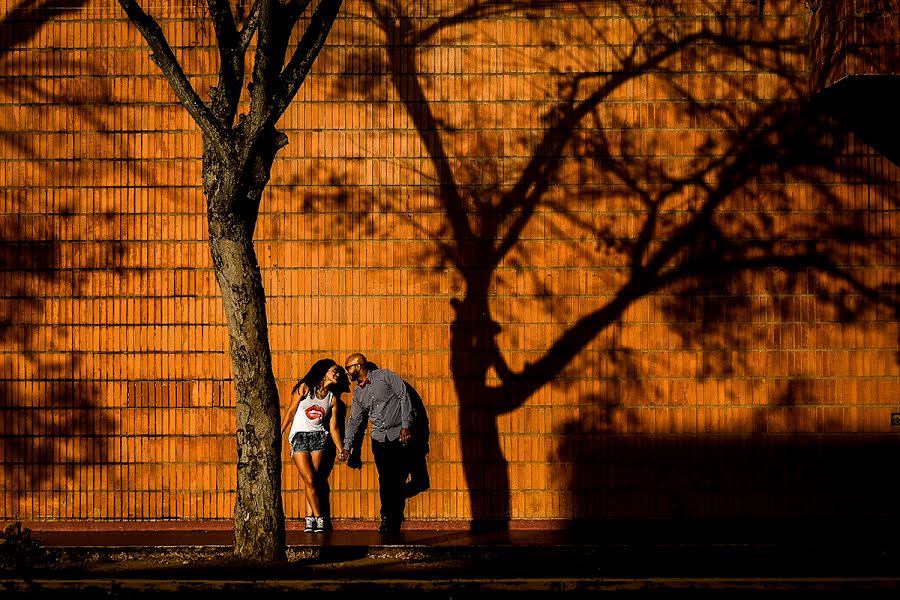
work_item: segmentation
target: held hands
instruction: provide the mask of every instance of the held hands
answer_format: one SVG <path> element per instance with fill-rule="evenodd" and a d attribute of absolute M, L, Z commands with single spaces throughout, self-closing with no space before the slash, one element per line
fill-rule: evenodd
<path fill-rule="evenodd" d="M 405 447 L 411 439 L 411 434 L 410 430 L 406 428 L 402 428 L 400 432 L 400 440 Z M 350 453 L 347 449 L 341 449 L 336 458 L 341 462 L 345 462 L 349 459 Z"/>

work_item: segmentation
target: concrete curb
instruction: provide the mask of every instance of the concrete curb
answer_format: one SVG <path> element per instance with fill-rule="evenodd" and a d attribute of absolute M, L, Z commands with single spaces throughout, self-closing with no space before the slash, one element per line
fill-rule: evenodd
<path fill-rule="evenodd" d="M 347 593 L 370 594 L 374 592 L 398 594 L 445 593 L 461 594 L 484 593 L 520 594 L 524 592 L 547 593 L 594 593 L 604 591 L 740 591 L 858 591 L 895 592 L 900 590 L 900 578 L 889 577 L 869 578 L 856 577 L 700 578 L 658 578 L 463 578 L 432 579 L 426 580 L 408 578 L 388 579 L 312 579 L 290 581 L 254 580 L 191 580 L 163 581 L 152 579 L 10 579 L 0 580 L 0 587 L 9 593 L 39 596 L 46 594 L 77 592 L 78 596 L 130 597 L 143 594 L 189 593 L 193 594 L 250 593 Z"/>

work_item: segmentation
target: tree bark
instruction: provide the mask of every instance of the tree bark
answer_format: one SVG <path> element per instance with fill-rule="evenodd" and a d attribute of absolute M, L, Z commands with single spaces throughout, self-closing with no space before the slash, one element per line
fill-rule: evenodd
<path fill-rule="evenodd" d="M 237 490 L 234 510 L 235 554 L 248 560 L 279 561 L 285 559 L 285 537 L 284 514 L 281 493 L 281 453 L 280 410 L 269 345 L 264 290 L 253 242 L 253 235 L 259 203 L 272 164 L 266 153 L 251 162 L 252 167 L 242 171 L 207 155 L 204 161 L 204 178 L 209 205 L 208 216 L 210 244 L 215 274 L 222 293 L 229 334 L 231 362 L 236 391 L 237 435 Z"/>

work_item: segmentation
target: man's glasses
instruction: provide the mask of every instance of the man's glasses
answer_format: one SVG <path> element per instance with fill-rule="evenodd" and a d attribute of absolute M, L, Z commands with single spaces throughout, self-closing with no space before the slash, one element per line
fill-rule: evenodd
<path fill-rule="evenodd" d="M 361 363 L 352 363 L 354 364 L 346 365 L 345 366 L 345 370 L 349 372 L 353 367 L 360 367 L 361 365 Z"/>

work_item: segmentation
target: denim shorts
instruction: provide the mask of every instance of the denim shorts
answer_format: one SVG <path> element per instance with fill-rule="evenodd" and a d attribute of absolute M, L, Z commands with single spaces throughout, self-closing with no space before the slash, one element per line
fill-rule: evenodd
<path fill-rule="evenodd" d="M 292 438 L 291 443 L 293 452 L 315 452 L 324 450 L 328 434 L 324 431 L 313 431 L 311 432 L 296 432 Z"/>

